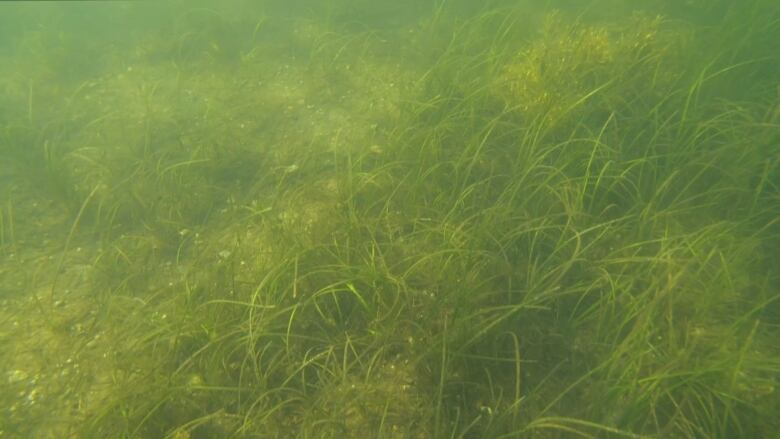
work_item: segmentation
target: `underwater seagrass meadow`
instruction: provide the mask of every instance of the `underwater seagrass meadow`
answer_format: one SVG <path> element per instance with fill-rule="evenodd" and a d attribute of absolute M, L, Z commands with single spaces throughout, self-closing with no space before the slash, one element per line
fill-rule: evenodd
<path fill-rule="evenodd" d="M 0 2 L 0 438 L 436 438 L 778 438 L 780 423 L 780 4 L 775 0 L 602 0 L 582 1 L 352 0 L 170 1 L 155 2 Z"/>

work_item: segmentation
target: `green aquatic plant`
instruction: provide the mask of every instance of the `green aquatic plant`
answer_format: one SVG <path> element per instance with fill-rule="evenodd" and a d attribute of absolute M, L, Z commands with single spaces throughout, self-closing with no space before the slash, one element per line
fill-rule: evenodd
<path fill-rule="evenodd" d="M 14 92 L 0 102 L 28 102 L 27 111 L 2 126 L 2 141 L 27 177 L 1 166 L 2 180 L 13 179 L 0 208 L 1 323 L 0 334 L 0 364 L 9 371 L 11 392 L 0 392 L 7 416 L 0 428 L 13 436 L 144 437 L 702 437 L 768 437 L 777 427 L 778 391 L 776 246 L 780 230 L 775 62 L 767 44 L 777 27 L 771 18 L 714 54 L 708 34 L 739 35 L 741 12 L 731 8 L 712 18 L 712 30 L 656 15 L 661 1 L 628 18 L 591 10 L 551 11 L 522 4 L 468 7 L 440 1 L 423 16 L 405 15 L 396 21 L 337 3 L 299 15 L 278 12 L 271 4 L 238 15 L 210 8 L 179 14 L 172 28 L 114 50 L 128 65 L 78 80 L 44 83 L 2 82 Z M 755 18 L 770 5 L 756 0 L 743 13 Z M 47 198 L 69 207 L 47 211 Z M 45 226 L 49 241 L 31 239 Z M 30 291 L 31 301 L 14 295 L 17 290 Z M 739 77 L 756 79 L 744 91 Z"/>

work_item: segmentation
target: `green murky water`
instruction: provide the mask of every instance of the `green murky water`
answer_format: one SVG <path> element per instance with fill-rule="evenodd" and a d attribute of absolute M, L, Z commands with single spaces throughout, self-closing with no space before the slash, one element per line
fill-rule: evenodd
<path fill-rule="evenodd" d="M 776 435 L 780 405 L 780 58 L 780 7 L 774 1 L 590 1 L 434 1 L 378 2 L 341 0 L 328 2 L 5 2 L 0 8 L 0 438 L 701 438 L 758 438 Z"/>

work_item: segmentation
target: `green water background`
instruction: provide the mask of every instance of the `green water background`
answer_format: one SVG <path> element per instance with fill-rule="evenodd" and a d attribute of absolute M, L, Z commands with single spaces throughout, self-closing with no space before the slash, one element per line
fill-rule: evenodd
<path fill-rule="evenodd" d="M 390 437 L 394 438 L 627 437 L 694 438 L 774 437 L 778 429 L 780 362 L 780 170 L 780 7 L 771 1 L 491 1 L 296 1 L 243 2 L 5 2 L 0 5 L 0 372 L 0 438 Z"/>

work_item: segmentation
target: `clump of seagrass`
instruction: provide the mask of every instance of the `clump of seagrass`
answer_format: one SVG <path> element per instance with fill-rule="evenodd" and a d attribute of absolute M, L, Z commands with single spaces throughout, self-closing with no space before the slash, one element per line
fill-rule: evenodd
<path fill-rule="evenodd" d="M 567 23 L 558 12 L 547 17 L 540 37 L 506 64 L 494 85 L 494 91 L 510 109 L 517 111 L 530 118 L 544 113 L 547 122 L 554 126 L 568 120 L 579 119 L 584 108 L 601 112 L 626 111 L 637 112 L 637 104 L 649 104 L 666 95 L 680 74 L 674 63 L 682 42 L 678 31 L 667 30 L 664 20 L 659 17 L 636 16 L 621 25 Z"/>

